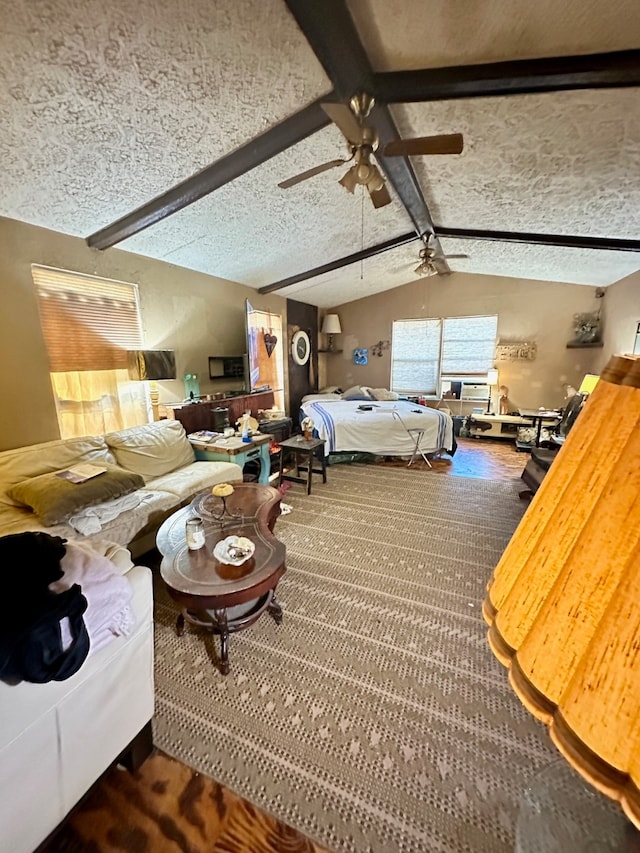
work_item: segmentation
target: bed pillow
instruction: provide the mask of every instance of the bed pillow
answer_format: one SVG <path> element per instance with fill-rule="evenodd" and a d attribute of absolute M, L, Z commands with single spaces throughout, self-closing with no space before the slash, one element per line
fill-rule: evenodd
<path fill-rule="evenodd" d="M 378 401 L 395 401 L 399 399 L 399 396 L 397 392 L 394 392 L 384 388 L 373 388 L 375 389 L 370 389 L 372 394 L 373 398 Z"/>
<path fill-rule="evenodd" d="M 373 399 L 366 389 L 361 386 L 357 385 L 346 390 L 342 395 L 342 399 L 348 401 L 369 400 Z"/>
<path fill-rule="evenodd" d="M 341 395 L 343 392 L 341 388 L 337 386 L 328 386 L 318 391 L 319 394 L 334 394 Z"/>
<path fill-rule="evenodd" d="M 84 508 L 131 493 L 145 486 L 142 476 L 115 466 L 100 463 L 101 467 L 106 467 L 106 471 L 81 483 L 73 483 L 57 476 L 56 472 L 47 473 L 23 481 L 13 486 L 8 492 L 10 497 L 17 502 L 31 508 L 45 526 L 51 526 L 64 521 Z"/>

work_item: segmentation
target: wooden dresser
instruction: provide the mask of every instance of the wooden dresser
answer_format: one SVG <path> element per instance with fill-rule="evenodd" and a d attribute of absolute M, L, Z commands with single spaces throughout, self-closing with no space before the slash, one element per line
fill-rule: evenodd
<path fill-rule="evenodd" d="M 262 392 L 225 397 L 220 399 L 193 402 L 167 408 L 169 416 L 178 420 L 182 423 L 187 434 L 201 430 L 213 430 L 215 426 L 211 412 L 215 408 L 223 408 L 229 411 L 229 425 L 234 427 L 236 422 L 245 411 L 249 410 L 254 418 L 259 419 L 258 411 L 272 408 L 274 404 L 274 392 L 270 390 Z"/>

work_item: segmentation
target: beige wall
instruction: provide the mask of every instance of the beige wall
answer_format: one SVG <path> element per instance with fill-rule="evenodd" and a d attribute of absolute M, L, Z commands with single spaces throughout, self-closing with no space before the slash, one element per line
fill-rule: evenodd
<path fill-rule="evenodd" d="M 59 438 L 55 407 L 49 379 L 47 356 L 41 334 L 38 311 L 31 275 L 31 264 L 36 263 L 138 284 L 146 347 L 175 349 L 178 376 L 193 372 L 198 375 L 201 393 L 226 390 L 208 380 L 208 355 L 239 355 L 246 351 L 244 300 L 249 298 L 253 306 L 281 314 L 286 329 L 286 299 L 277 295 L 260 296 L 251 288 L 146 258 L 115 248 L 101 252 L 87 247 L 84 240 L 0 217 L 0 292 L 2 296 L 2 310 L 0 314 L 0 395 L 2 402 L 0 421 L 0 450 Z M 161 403 L 183 399 L 185 386 L 181 380 L 159 382 Z"/>
<path fill-rule="evenodd" d="M 599 374 L 611 354 L 627 354 L 632 353 L 635 339 L 636 329 L 640 320 L 640 272 L 636 272 L 607 288 L 603 304 L 605 349 L 598 351 L 598 356 L 594 363 L 594 372 Z"/>
<path fill-rule="evenodd" d="M 367 366 L 355 366 L 352 361 L 352 350 L 358 347 L 371 348 L 378 340 L 391 340 L 392 320 L 420 317 L 467 316 L 497 313 L 498 317 L 498 336 L 503 341 L 528 341 L 537 343 L 537 358 L 532 361 L 498 362 L 500 382 L 510 388 L 509 398 L 515 406 L 523 408 L 554 407 L 564 405 L 563 383 L 570 383 L 577 387 L 585 373 L 592 372 L 611 351 L 607 337 L 603 349 L 568 349 L 565 344 L 573 338 L 573 313 L 596 311 L 602 300 L 596 300 L 594 287 L 468 274 L 453 274 L 446 277 L 425 278 L 396 289 L 330 309 L 339 314 L 343 333 L 337 338 L 342 354 L 324 356 L 326 383 L 346 387 L 356 384 L 389 388 L 390 378 L 391 349 L 386 350 L 380 358 L 370 355 Z"/>

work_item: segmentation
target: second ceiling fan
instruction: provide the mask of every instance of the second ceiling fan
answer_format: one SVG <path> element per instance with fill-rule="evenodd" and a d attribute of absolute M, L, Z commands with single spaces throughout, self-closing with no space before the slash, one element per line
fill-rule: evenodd
<path fill-rule="evenodd" d="M 352 156 L 344 159 L 335 159 L 307 170 L 278 184 L 280 188 L 286 189 L 320 173 L 345 163 L 355 161 L 339 181 L 352 194 L 358 185 L 366 186 L 375 209 L 390 204 L 391 199 L 378 165 L 371 162 L 371 157 L 378 149 L 379 141 L 376 129 L 364 123 L 374 105 L 374 98 L 366 94 L 352 96 L 349 105 L 338 103 L 323 103 L 321 107 L 343 134 Z M 463 148 L 463 136 L 456 133 L 403 140 L 395 140 L 385 144 L 380 153 L 384 157 L 443 154 L 460 154 Z"/>

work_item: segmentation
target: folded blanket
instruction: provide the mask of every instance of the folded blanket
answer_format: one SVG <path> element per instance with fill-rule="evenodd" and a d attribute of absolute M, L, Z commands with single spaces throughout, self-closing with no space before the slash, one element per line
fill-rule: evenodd
<path fill-rule="evenodd" d="M 132 597 L 132 589 L 129 581 L 118 573 L 109 559 L 93 551 L 89 546 L 77 542 L 67 541 L 66 552 L 60 563 L 64 573 L 62 578 L 50 585 L 50 589 L 57 592 L 67 589 L 74 583 L 78 583 L 88 603 L 84 618 L 90 641 L 90 655 L 107 645 L 116 636 L 128 636 L 135 626 L 135 618 L 130 605 Z M 63 646 L 66 648 L 71 639 L 65 619 L 61 624 Z"/>

